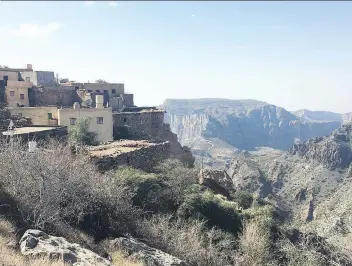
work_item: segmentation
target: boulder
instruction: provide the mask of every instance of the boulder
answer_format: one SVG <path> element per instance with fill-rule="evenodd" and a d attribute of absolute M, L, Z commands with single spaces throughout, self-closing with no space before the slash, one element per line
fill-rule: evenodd
<path fill-rule="evenodd" d="M 227 173 L 227 172 L 223 170 L 205 169 L 204 169 L 199 172 L 199 184 L 203 185 L 211 189 L 215 192 L 219 194 L 221 194 L 229 198 L 230 192 L 234 190 L 233 185 L 232 179 L 231 178 Z"/>
<path fill-rule="evenodd" d="M 110 244 L 112 249 L 117 249 L 122 250 L 128 253 L 130 258 L 138 260 L 143 262 L 145 266 L 188 266 L 185 262 L 175 257 L 160 250 L 151 247 L 143 243 L 132 237 L 120 237 L 111 241 Z"/>
<path fill-rule="evenodd" d="M 21 253 L 26 256 L 44 256 L 49 258 L 61 260 L 70 265 L 81 266 L 88 266 L 92 265 L 102 266 L 111 265 L 110 261 L 107 260 L 99 256 L 93 252 L 87 249 L 83 248 L 77 244 L 72 244 L 68 242 L 65 238 L 52 236 L 45 233 L 39 230 L 27 230 L 22 237 L 20 241 L 20 245 Z"/>

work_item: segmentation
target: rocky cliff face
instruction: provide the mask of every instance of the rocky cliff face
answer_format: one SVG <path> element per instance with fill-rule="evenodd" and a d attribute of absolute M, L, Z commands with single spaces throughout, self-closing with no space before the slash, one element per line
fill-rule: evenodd
<path fill-rule="evenodd" d="M 315 160 L 321 163 L 325 166 L 330 169 L 337 169 L 335 168 L 343 169 L 349 167 L 352 161 L 352 124 L 347 124 L 325 137 L 317 137 L 303 143 L 294 145 L 290 150 L 290 153 L 294 155 L 299 155 L 307 159 L 311 160 Z"/>
<path fill-rule="evenodd" d="M 341 121 L 307 121 L 291 113 L 280 107 L 253 100 L 235 100 L 213 99 L 198 99 L 196 100 L 166 100 L 162 107 L 168 112 L 165 117 L 165 121 L 170 124 L 172 131 L 177 134 L 181 144 L 197 149 L 200 142 L 205 139 L 217 139 L 235 147 L 239 149 L 249 150 L 253 150 L 257 147 L 270 147 L 278 149 L 289 149 L 297 140 L 304 141 L 316 136 L 323 136 L 330 133 L 341 125 Z"/>

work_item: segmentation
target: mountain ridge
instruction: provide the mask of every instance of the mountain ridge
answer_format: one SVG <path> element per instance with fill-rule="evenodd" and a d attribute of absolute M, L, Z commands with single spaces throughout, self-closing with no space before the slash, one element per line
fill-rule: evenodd
<path fill-rule="evenodd" d="M 301 109 L 299 110 L 290 112 L 301 118 L 310 121 L 339 121 L 343 123 L 346 123 L 351 121 L 352 117 L 352 112 L 344 113 L 339 113 L 327 111 L 313 111 L 306 109 Z"/>
<path fill-rule="evenodd" d="M 204 98 L 202 99 L 167 99 L 162 106 L 166 111 L 165 122 L 170 124 L 171 130 L 177 134 L 182 145 L 193 146 L 195 142 L 200 139 L 205 139 L 216 138 L 229 144 L 239 149 L 248 150 L 253 150 L 257 147 L 269 147 L 277 149 L 286 150 L 298 141 L 305 141 L 312 137 L 328 135 L 342 124 L 341 120 L 336 120 L 332 121 L 328 120 L 314 121 L 302 118 L 292 113 L 281 107 L 259 101 L 248 99 L 249 100 L 210 99 Z"/>

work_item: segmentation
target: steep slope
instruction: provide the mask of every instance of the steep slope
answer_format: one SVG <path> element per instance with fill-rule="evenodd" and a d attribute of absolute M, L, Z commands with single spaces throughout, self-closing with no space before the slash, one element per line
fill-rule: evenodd
<path fill-rule="evenodd" d="M 330 243 L 352 250 L 352 230 L 351 224 L 352 210 L 352 204 L 350 199 L 352 194 L 352 152 L 351 148 L 352 124 L 342 126 L 327 137 L 315 138 L 295 146 L 288 151 L 282 151 L 265 148 L 256 151 L 236 154 L 231 160 L 226 169 L 231 178 L 235 189 L 249 191 L 269 200 L 278 207 L 287 212 L 288 216 L 301 230 L 315 232 L 322 236 L 327 238 Z"/>
<path fill-rule="evenodd" d="M 323 136 L 328 134 L 340 126 L 340 121 L 327 121 L 311 122 L 303 120 L 282 108 L 262 102 L 254 100 L 201 99 L 191 100 L 169 100 L 164 101 L 163 107 L 167 112 L 165 119 L 166 123 L 169 123 L 173 132 L 177 134 L 181 144 L 189 146 L 193 149 L 202 149 L 198 143 L 210 142 L 218 140 L 239 149 L 249 150 L 253 150 L 257 147 L 270 147 L 278 149 L 288 149 L 298 140 L 304 141 L 315 136 Z"/>

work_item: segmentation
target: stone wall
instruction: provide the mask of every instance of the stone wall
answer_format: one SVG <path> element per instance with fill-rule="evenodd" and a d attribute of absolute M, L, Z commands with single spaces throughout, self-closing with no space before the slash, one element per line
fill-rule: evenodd
<path fill-rule="evenodd" d="M 114 133 L 114 139 L 132 139 L 141 140 L 145 139 L 153 141 L 163 141 L 164 125 L 163 121 L 164 119 L 164 110 L 152 110 L 150 111 L 113 113 Z"/>
<path fill-rule="evenodd" d="M 78 101 L 79 102 L 81 101 L 80 100 L 77 94 L 77 93 L 74 89 L 70 88 L 35 88 L 31 90 L 31 94 L 33 94 L 28 97 L 31 99 L 30 105 L 33 106 L 45 106 L 72 107 L 74 102 Z"/>
<path fill-rule="evenodd" d="M 153 145 L 136 150 L 119 154 L 114 156 L 92 157 L 93 162 L 97 165 L 99 170 L 102 171 L 115 170 L 124 165 L 143 170 L 148 172 L 160 162 L 169 158 L 170 156 L 170 142 L 164 142 L 162 143 L 157 143 Z"/>
<path fill-rule="evenodd" d="M 11 114 L 9 110 L 8 109 L 0 108 L 0 133 L 8 130 L 8 126 L 9 126 L 11 120 L 13 121 L 16 127 L 21 127 L 28 126 L 32 124 L 30 119 L 21 117 L 19 116 L 11 116 Z M 0 134 L 1 137 L 3 135 L 1 134 Z"/>
<path fill-rule="evenodd" d="M 122 95 L 124 105 L 128 107 L 133 106 L 134 106 L 134 95 L 132 94 L 122 94 L 121 97 Z"/>

